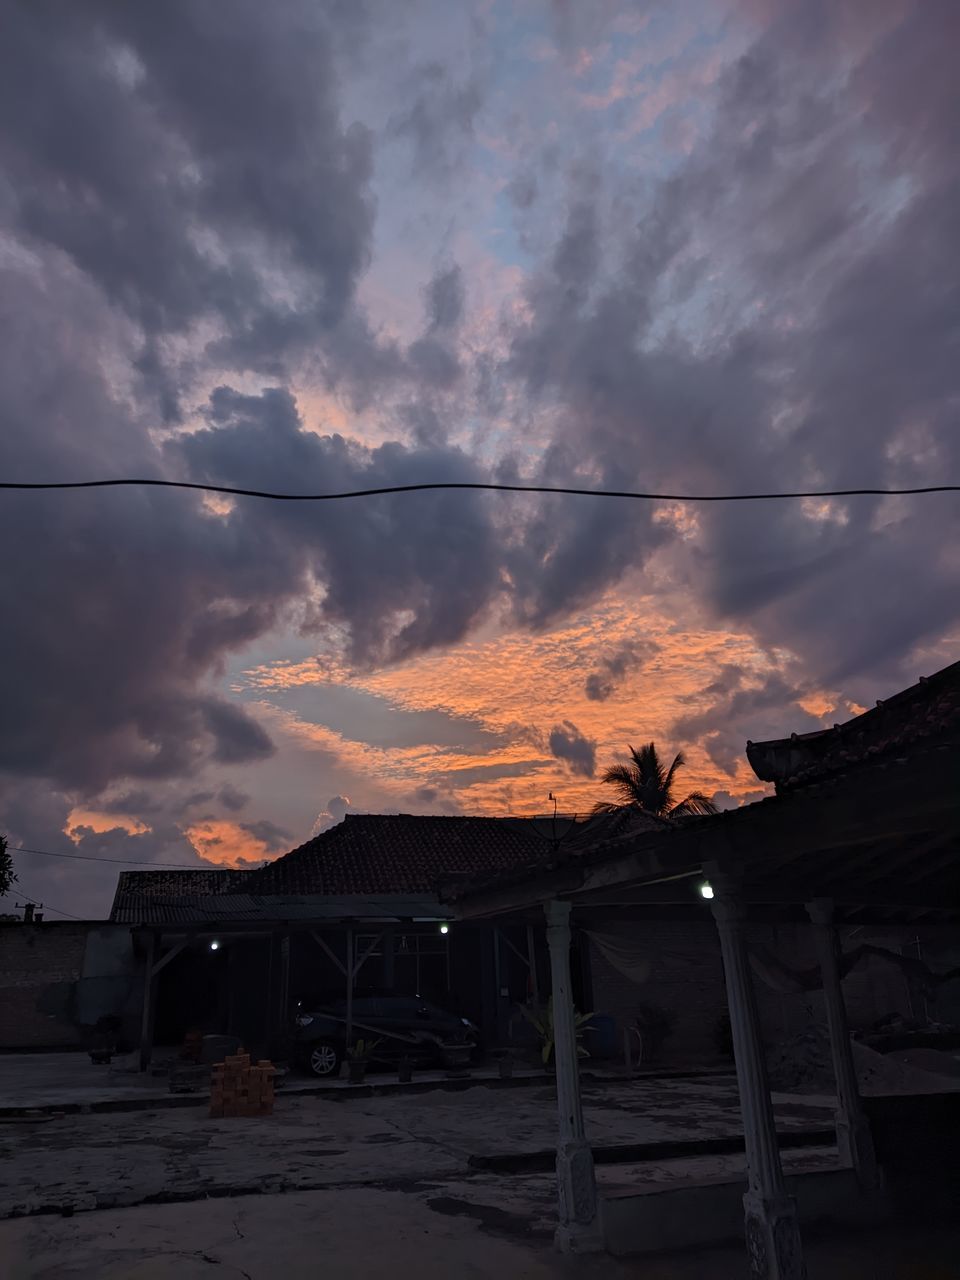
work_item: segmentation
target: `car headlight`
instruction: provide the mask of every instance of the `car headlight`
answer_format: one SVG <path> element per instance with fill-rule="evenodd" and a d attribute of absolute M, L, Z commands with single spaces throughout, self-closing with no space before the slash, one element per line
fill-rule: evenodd
<path fill-rule="evenodd" d="M 312 1016 L 308 1015 L 299 1015 L 296 1020 L 297 1025 L 301 1027 L 305 1027 L 311 1024 L 314 1020 Z"/>
<path fill-rule="evenodd" d="M 461 1021 L 464 1026 L 472 1030 L 475 1030 L 474 1024 L 467 1018 L 463 1017 Z"/>

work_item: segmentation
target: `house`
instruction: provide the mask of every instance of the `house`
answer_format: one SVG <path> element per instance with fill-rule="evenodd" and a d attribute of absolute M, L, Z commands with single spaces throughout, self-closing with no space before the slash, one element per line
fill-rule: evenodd
<path fill-rule="evenodd" d="M 457 1007 L 482 1027 L 487 1044 L 502 1044 L 525 1030 L 516 1005 L 549 989 L 543 913 L 459 921 L 438 894 L 479 876 L 524 877 L 532 867 L 569 866 L 642 840 L 674 841 L 700 830 L 735 833 L 744 821 L 758 829 L 769 815 L 861 760 L 948 748 L 956 729 L 960 664 L 956 664 L 834 729 L 746 747 L 757 776 L 776 785 L 777 798 L 680 827 L 634 811 L 593 820 L 354 815 L 258 871 L 199 869 L 126 871 L 120 875 L 109 921 L 96 924 L 99 941 L 86 945 L 92 925 L 0 923 L 0 998 L 19 1012 L 0 1025 L 0 1047 L 77 1043 L 91 1005 L 77 993 L 101 992 L 100 1010 L 119 1015 L 139 1039 L 175 1044 L 189 1028 L 234 1029 L 252 1043 L 274 1043 L 296 1001 L 343 988 L 350 958 L 356 985 L 423 992 Z M 643 1005 L 660 1005 L 676 1018 L 663 1055 L 673 1065 L 694 1065 L 715 1058 L 725 1010 L 723 967 L 709 905 L 688 885 L 672 896 L 611 892 L 580 904 L 574 918 L 573 980 L 577 1007 L 612 1018 L 618 1046 Z M 846 945 L 902 952 L 921 967 L 893 964 L 868 950 L 844 982 L 851 1023 L 860 1027 L 890 1013 L 960 1022 L 960 991 L 943 988 L 933 1001 L 922 983 L 923 972 L 947 963 L 953 937 L 928 911 L 858 913 L 851 907 L 842 926 Z M 804 912 L 756 910 L 748 928 L 762 1028 L 768 1039 L 784 1038 L 808 1025 L 816 999 L 798 978 L 816 966 Z M 152 977 L 148 1035 L 139 1012 L 148 958 Z M 942 860 L 954 856 L 935 832 L 927 838 Z M 110 973 L 101 973 L 108 933 L 121 940 L 110 944 Z M 780 866 L 773 847 L 766 852 L 771 870 Z M 816 812 L 816 803 L 802 807 L 808 825 Z M 119 964 L 133 992 L 123 990 Z"/>
<path fill-rule="evenodd" d="M 749 745 L 749 757 L 760 777 L 776 783 L 777 795 L 738 809 L 607 842 L 526 869 L 478 877 L 447 889 L 447 899 L 460 920 L 530 921 L 541 911 L 547 923 L 555 1026 L 558 1121 L 558 1244 L 573 1249 L 639 1250 L 655 1235 L 661 1248 L 671 1247 L 661 1228 L 666 1220 L 682 1221 L 683 1243 L 707 1239 L 695 1233 L 715 1212 L 728 1219 L 734 1185 L 684 1188 L 682 1208 L 649 1198 L 642 1188 L 610 1198 L 598 1195 L 580 1101 L 571 970 L 571 937 L 596 912 L 620 912 L 638 952 L 646 925 L 674 921 L 681 933 L 692 929 L 691 910 L 706 910 L 716 926 L 744 1126 L 748 1185 L 743 1201 L 746 1237 L 755 1274 L 793 1280 L 805 1275 L 795 1199 L 784 1180 L 764 1062 L 764 1018 L 754 974 L 768 970 L 812 994 L 813 986 L 779 954 L 755 955 L 757 927 L 801 931 L 812 943 L 836 1079 L 838 1164 L 814 1189 L 821 1205 L 846 1205 L 852 1214 L 876 1213 L 881 1186 L 873 1134 L 884 1118 L 862 1106 L 851 1048 L 844 977 L 846 961 L 840 930 L 888 929 L 936 940 L 942 970 L 894 953 L 887 961 L 900 971 L 924 969 L 939 994 L 957 964 L 960 930 L 960 663 L 825 733 Z M 904 1113 L 888 1115 L 888 1186 L 895 1197 L 943 1161 L 960 1177 L 955 1146 L 945 1145 L 935 1112 L 925 1122 L 926 1160 L 920 1165 L 915 1153 L 903 1163 Z M 957 1113 L 949 1100 L 942 1115 Z"/>
<path fill-rule="evenodd" d="M 131 928 L 141 962 L 146 996 L 141 1055 L 145 1065 L 153 1043 L 178 1043 L 189 1029 L 230 1031 L 266 1051 L 277 1046 L 297 1004 L 364 987 L 424 995 L 479 1024 L 487 1044 L 502 1044 L 519 1032 L 518 1004 L 538 997 L 547 973 L 542 925 L 484 923 L 462 927 L 450 920 L 438 894 L 441 882 L 537 865 L 560 846 L 566 852 L 662 825 L 660 820 L 638 813 L 624 813 L 584 820 L 348 814 L 342 822 L 261 869 L 250 871 L 127 871 L 120 874 L 110 921 Z M 586 954 L 577 976 L 578 1000 L 590 1003 Z"/>

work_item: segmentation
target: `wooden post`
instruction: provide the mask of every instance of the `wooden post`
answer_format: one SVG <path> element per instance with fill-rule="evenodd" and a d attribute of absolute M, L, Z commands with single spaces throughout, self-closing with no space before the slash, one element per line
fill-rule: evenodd
<path fill-rule="evenodd" d="M 280 993 L 279 997 L 282 1026 L 283 1031 L 286 1032 L 290 1010 L 289 1005 L 289 982 L 291 941 L 289 933 L 284 933 L 280 941 Z"/>
<path fill-rule="evenodd" d="M 879 1190 L 880 1178 L 870 1127 L 862 1108 L 843 995 L 839 964 L 839 941 L 834 923 L 834 904 L 830 899 L 820 898 L 806 904 L 813 927 L 817 953 L 823 980 L 824 1001 L 837 1091 L 836 1131 L 838 1148 L 842 1162 L 854 1169 L 861 1187 L 867 1191 Z"/>
<path fill-rule="evenodd" d="M 155 1008 L 155 985 L 154 964 L 157 946 L 156 934 L 152 931 L 147 936 L 147 949 L 145 959 L 139 1059 L 139 1071 L 146 1071 L 151 1059 L 153 1039 Z"/>
<path fill-rule="evenodd" d="M 744 931 L 746 913 L 736 883 L 726 874 L 710 871 L 710 881 L 715 892 L 710 904 L 719 932 L 743 1124 L 749 1188 L 743 1198 L 749 1271 L 752 1280 L 805 1280 L 806 1272 L 794 1199 L 786 1194 L 760 1033 L 755 993 L 750 975 Z"/>
<path fill-rule="evenodd" d="M 267 973 L 266 988 L 265 1033 L 264 1040 L 266 1055 L 272 1058 L 276 1056 L 276 1037 L 279 1018 L 275 996 L 275 985 L 276 975 L 275 954 L 278 948 L 276 936 L 271 933 L 267 937 Z"/>
<path fill-rule="evenodd" d="M 496 1025 L 496 1040 L 499 1045 L 504 1038 L 503 1027 L 504 1020 L 502 1013 L 503 1003 L 501 995 L 502 982 L 500 929 L 494 925 L 493 932 L 493 950 L 495 993 L 495 1002 L 494 1006 Z"/>
<path fill-rule="evenodd" d="M 565 1252 L 598 1251 L 601 1247 L 596 1186 L 592 1153 L 585 1136 L 579 1082 L 579 1070 L 570 963 L 570 903 L 555 900 L 545 904 L 552 983 L 555 1061 L 559 1127 L 556 1163 L 559 1223 L 555 1238 L 557 1246 Z"/>
<path fill-rule="evenodd" d="M 534 927 L 529 922 L 526 929 L 527 937 L 527 955 L 530 978 L 530 993 L 535 1005 L 539 1005 L 539 992 Z"/>
<path fill-rule="evenodd" d="M 384 989 L 390 993 L 395 989 L 395 934 L 393 929 L 384 930 L 383 941 L 382 972 Z"/>
<path fill-rule="evenodd" d="M 352 927 L 348 927 L 346 934 L 346 1004 L 345 1037 L 346 1047 L 349 1052 L 353 1042 L 353 1005 L 355 969 L 354 964 L 354 936 Z"/>

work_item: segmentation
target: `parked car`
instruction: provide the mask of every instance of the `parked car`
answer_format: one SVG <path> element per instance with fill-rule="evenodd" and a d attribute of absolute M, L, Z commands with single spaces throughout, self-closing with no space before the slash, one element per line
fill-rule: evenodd
<path fill-rule="evenodd" d="M 388 1066 L 405 1057 L 417 1065 L 453 1068 L 467 1065 L 474 1055 L 479 1039 L 477 1027 L 467 1019 L 445 1011 L 417 996 L 387 994 L 373 995 L 357 994 L 353 1001 L 353 1041 L 375 1042 L 370 1061 L 372 1065 Z M 301 1004 L 296 1020 L 295 1058 L 315 1075 L 325 1077 L 336 1075 L 346 1052 L 346 999 L 341 998 Z"/>

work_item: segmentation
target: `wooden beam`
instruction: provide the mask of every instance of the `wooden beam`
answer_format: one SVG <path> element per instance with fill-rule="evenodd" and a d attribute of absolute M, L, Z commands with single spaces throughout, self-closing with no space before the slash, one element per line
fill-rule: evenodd
<path fill-rule="evenodd" d="M 159 959 L 155 963 L 152 970 L 152 974 L 154 978 L 178 955 L 189 945 L 186 939 L 177 943 Z"/>
<path fill-rule="evenodd" d="M 365 962 L 373 952 L 383 936 L 382 933 L 375 936 L 354 966 L 354 978 L 360 970 Z"/>
<path fill-rule="evenodd" d="M 543 902 L 549 898 L 566 894 L 577 890 L 582 884 L 582 871 L 570 869 L 532 874 L 530 878 L 513 884 L 478 891 L 457 899 L 451 899 L 451 905 L 458 920 L 467 921 L 505 915 L 541 906 Z"/>
<path fill-rule="evenodd" d="M 314 941 L 321 947 L 331 960 L 343 977 L 347 977 L 347 969 L 323 937 L 315 931 L 311 929 L 310 934 Z M 352 931 L 348 930 L 348 934 Z"/>
<path fill-rule="evenodd" d="M 504 943 L 520 960 L 525 966 L 529 966 L 529 954 L 524 954 L 506 935 L 502 930 L 501 936 Z"/>

